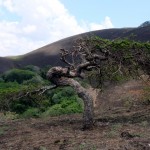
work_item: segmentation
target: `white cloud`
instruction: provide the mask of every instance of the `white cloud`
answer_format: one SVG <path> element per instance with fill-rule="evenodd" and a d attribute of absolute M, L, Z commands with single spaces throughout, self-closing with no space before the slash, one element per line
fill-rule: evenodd
<path fill-rule="evenodd" d="M 6 8 L 8 10 L 11 12 L 13 12 L 14 11 L 13 4 L 12 0 L 3 0 L 2 3 Z"/>
<path fill-rule="evenodd" d="M 113 25 L 109 17 L 107 16 L 106 16 L 104 21 L 103 22 L 99 24 L 95 23 L 90 23 L 90 29 L 93 30 L 97 30 L 109 28 L 113 28 Z"/>
<path fill-rule="evenodd" d="M 25 27 L 23 27 L 23 31 L 28 34 L 31 33 L 35 32 L 36 30 L 36 26 L 34 25 L 28 25 Z"/>
<path fill-rule="evenodd" d="M 62 3 L 58 0 L 0 0 L 0 8 L 3 6 L 13 17 L 17 15 L 16 21 L 10 21 L 6 20 L 0 21 L 0 56 L 15 55 L 23 54 L 40 47 L 60 39 L 63 38 L 87 31 L 100 29 L 113 27 L 113 26 L 109 17 L 106 17 L 104 21 L 100 24 L 94 23 L 85 23 L 84 26 L 79 24 L 74 16 L 69 13 Z"/>

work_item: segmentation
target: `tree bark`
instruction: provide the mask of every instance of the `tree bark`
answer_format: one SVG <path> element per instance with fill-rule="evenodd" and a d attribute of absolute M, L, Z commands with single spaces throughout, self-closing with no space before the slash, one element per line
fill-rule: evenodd
<path fill-rule="evenodd" d="M 90 95 L 86 90 L 86 89 L 82 87 L 80 83 L 73 79 L 65 78 L 66 79 L 61 79 L 65 85 L 69 85 L 74 88 L 74 89 L 77 93 L 79 97 L 83 100 L 84 104 L 83 120 L 83 129 L 88 129 L 93 127 L 93 120 L 94 116 L 93 103 L 92 97 Z"/>

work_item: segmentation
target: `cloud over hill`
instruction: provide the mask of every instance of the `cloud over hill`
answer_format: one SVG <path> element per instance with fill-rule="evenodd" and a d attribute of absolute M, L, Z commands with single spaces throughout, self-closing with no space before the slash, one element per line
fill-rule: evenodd
<path fill-rule="evenodd" d="M 76 19 L 65 7 L 59 0 L 25 0 L 27 1 L 21 0 L 0 0 L 0 10 L 1 8 L 0 15 L 0 43 L 1 47 L 0 52 L 0 56 L 15 55 L 23 54 L 28 52 L 34 49 L 36 49 L 49 43 L 69 36 L 88 31 L 113 27 L 110 18 L 106 16 L 103 21 L 99 21 L 102 23 L 89 22 L 88 24 L 86 21 L 81 24 Z"/>

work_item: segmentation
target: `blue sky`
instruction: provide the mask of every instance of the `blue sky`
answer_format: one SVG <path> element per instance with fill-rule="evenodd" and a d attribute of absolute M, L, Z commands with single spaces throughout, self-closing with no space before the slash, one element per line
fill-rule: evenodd
<path fill-rule="evenodd" d="M 72 14 L 78 19 L 76 20 L 82 21 L 80 20 L 85 20 L 89 22 L 101 22 L 105 16 L 109 16 L 115 28 L 116 27 L 134 27 L 138 26 L 145 21 L 150 20 L 150 0 L 60 0 L 65 6 L 69 11 Z"/>
<path fill-rule="evenodd" d="M 67 37 L 77 34 L 89 31 L 110 28 L 134 27 L 138 26 L 145 21 L 149 20 L 150 10 L 149 8 L 150 4 L 150 0 L 123 0 L 125 1 L 117 0 L 102 0 L 104 1 L 96 0 L 0 0 L 0 56 L 21 55 L 48 44 L 61 39 Z"/>

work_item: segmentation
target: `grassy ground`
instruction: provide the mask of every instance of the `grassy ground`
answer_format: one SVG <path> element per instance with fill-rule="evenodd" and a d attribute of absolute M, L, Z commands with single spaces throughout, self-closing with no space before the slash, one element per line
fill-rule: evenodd
<path fill-rule="evenodd" d="M 95 126 L 93 130 L 87 131 L 82 131 L 81 128 L 82 121 L 81 116 L 75 115 L 67 116 L 56 117 L 44 119 L 32 119 L 26 120 L 10 121 L 1 123 L 0 128 L 0 149 L 3 150 L 46 150 L 55 150 L 59 149 L 70 150 L 96 150 L 100 149 L 105 150 L 111 149 L 112 150 L 119 150 L 123 149 L 132 150 L 140 150 L 149 149 L 150 135 L 150 129 L 149 122 L 145 120 L 141 117 L 141 120 L 138 121 L 134 120 L 134 117 L 129 115 L 126 119 L 122 118 L 116 116 L 114 120 L 111 118 L 100 118 L 96 120 Z M 150 113 L 150 110 L 146 109 L 147 113 Z"/>

